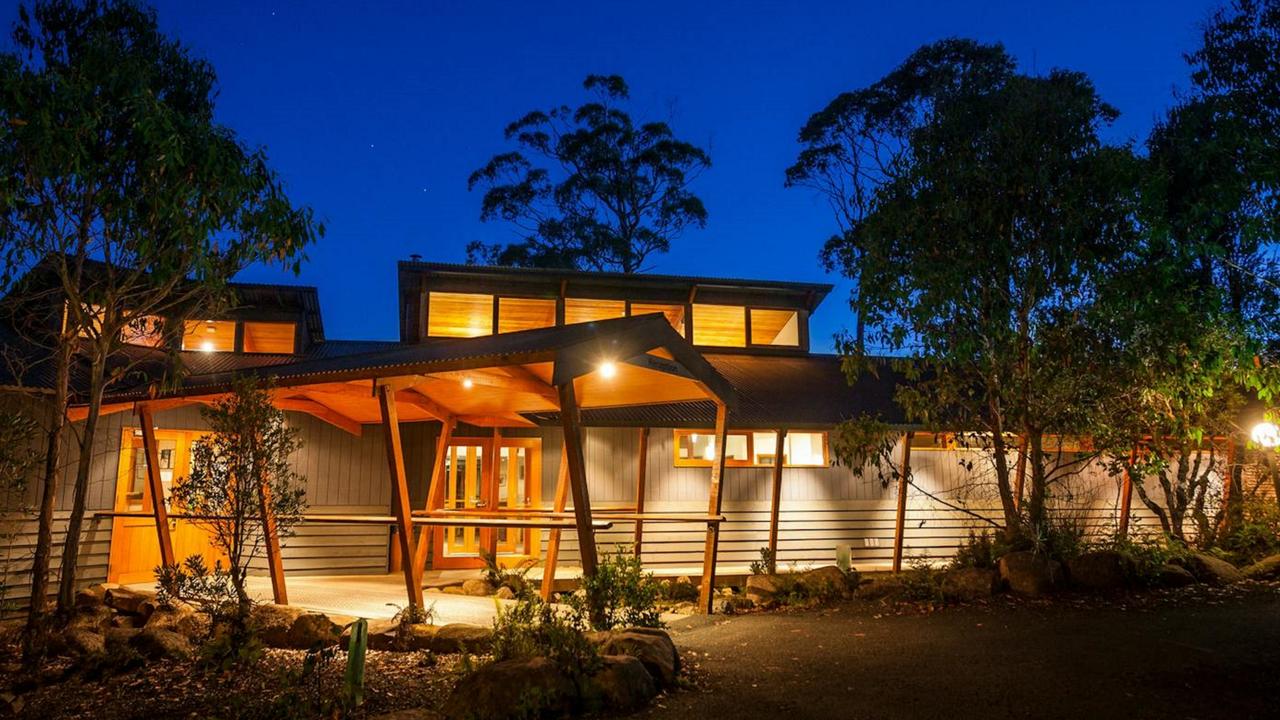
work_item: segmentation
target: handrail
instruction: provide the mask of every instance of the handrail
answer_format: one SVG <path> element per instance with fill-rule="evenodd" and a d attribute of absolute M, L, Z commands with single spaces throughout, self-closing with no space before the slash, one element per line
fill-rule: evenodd
<path fill-rule="evenodd" d="M 512 517 L 492 518 L 436 517 L 411 517 L 413 525 L 452 527 L 475 527 L 549 529 L 576 529 L 576 523 L 571 520 L 555 518 L 537 519 Z M 319 514 L 302 516 L 303 523 L 328 524 L 364 524 L 397 525 L 399 520 L 389 515 L 332 515 Z M 153 513 L 137 511 L 101 511 L 94 513 L 93 518 L 154 518 Z M 229 516 L 197 515 L 182 513 L 172 513 L 167 516 L 172 519 L 215 521 L 233 519 Z M 612 521 L 592 519 L 592 528 L 604 530 L 611 529 L 613 525 Z"/>

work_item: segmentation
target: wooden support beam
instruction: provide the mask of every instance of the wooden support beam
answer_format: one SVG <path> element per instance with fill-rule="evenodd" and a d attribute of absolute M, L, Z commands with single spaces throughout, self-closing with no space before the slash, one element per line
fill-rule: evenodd
<path fill-rule="evenodd" d="M 636 514 L 643 514 L 645 509 L 647 473 L 647 460 L 650 429 L 642 426 L 639 430 L 638 447 L 638 460 L 636 494 Z M 636 519 L 634 530 L 633 550 L 636 558 L 642 558 L 643 527 L 644 519 Z"/>
<path fill-rule="evenodd" d="M 271 511 L 271 495 L 269 487 L 262 482 L 259 486 L 259 510 L 263 525 L 262 529 L 266 550 L 268 568 L 272 586 L 274 602 L 279 605 L 287 605 L 288 601 L 279 534 L 277 528 L 274 515 Z"/>
<path fill-rule="evenodd" d="M 769 533 L 768 538 L 768 545 L 773 566 L 769 568 L 769 572 L 775 572 L 778 549 L 778 536 L 780 513 L 780 506 L 785 446 L 786 429 L 780 427 L 776 431 L 774 462 L 772 478 Z"/>
<path fill-rule="evenodd" d="M 500 506 L 499 489 L 500 467 L 501 457 L 500 448 L 502 438 L 500 428 L 494 427 L 487 455 L 484 461 L 482 469 L 482 496 L 485 500 L 487 506 L 497 510 Z M 498 531 L 494 529 L 480 529 L 480 545 L 488 555 L 496 560 Z"/>
<path fill-rule="evenodd" d="M 910 466 L 910 454 L 911 444 L 914 433 L 908 431 L 903 437 L 902 458 L 899 471 L 895 524 L 895 533 L 892 568 L 894 572 L 900 572 L 902 567 L 905 533 L 905 525 L 906 503 L 909 484 Z"/>
<path fill-rule="evenodd" d="M 1027 460 L 1028 456 L 1027 451 L 1027 437 L 1023 436 L 1019 444 L 1016 462 L 1014 496 L 1013 500 L 1015 509 L 1020 509 L 1024 491 Z"/>
<path fill-rule="evenodd" d="M 524 367 L 512 366 L 503 368 L 503 375 L 483 370 L 467 371 L 449 371 L 434 373 L 424 376 L 424 379 L 463 384 L 469 381 L 474 386 L 482 386 L 527 393 L 539 396 L 553 403 L 558 401 L 558 397 L 551 385 L 531 373 L 526 376 L 519 372 Z"/>
<path fill-rule="evenodd" d="M 524 366 L 520 365 L 504 366 L 501 370 L 511 377 L 524 382 L 532 389 L 537 389 L 539 395 L 558 406 L 559 401 L 558 394 L 552 385 Z"/>
<path fill-rule="evenodd" d="M 334 426 L 356 437 L 360 437 L 362 433 L 362 425 L 357 421 L 340 413 L 317 400 L 306 398 L 281 397 L 272 400 L 272 404 L 280 410 L 305 413 Z"/>
<path fill-rule="evenodd" d="M 1122 539 L 1127 537 L 1131 512 L 1131 504 L 1133 491 L 1132 472 L 1132 467 L 1136 462 L 1138 454 L 1138 446 L 1136 443 L 1131 451 L 1128 462 L 1124 468 L 1122 475 L 1122 483 L 1120 501 L 1120 512 L 1117 535 Z"/>
<path fill-rule="evenodd" d="M 708 513 L 709 517 L 721 515 L 722 501 L 721 490 L 727 455 L 727 406 L 723 403 L 717 402 L 715 433 L 714 439 L 715 455 L 711 468 Z M 701 579 L 699 602 L 699 610 L 705 614 L 711 614 L 712 608 L 720 527 L 720 523 L 708 523 L 704 551 L 703 571 Z"/>
<path fill-rule="evenodd" d="M 564 439 L 570 489 L 573 499 L 582 567 L 585 576 L 594 576 L 597 568 L 597 551 L 594 531 L 591 521 L 591 508 L 586 477 L 584 453 L 584 436 L 580 421 L 579 410 L 573 380 L 557 386 L 561 410 L 560 415 Z"/>
<path fill-rule="evenodd" d="M 551 529 L 549 533 L 547 551 L 544 564 L 541 592 L 541 596 L 544 601 L 550 601 L 553 590 L 561 538 L 561 529 Z M 563 515 L 567 501 L 569 480 L 568 473 L 567 445 L 562 444 L 562 450 L 553 504 L 553 513 Z"/>
<path fill-rule="evenodd" d="M 415 388 L 411 388 L 397 393 L 397 401 L 406 403 L 422 410 L 432 417 L 442 422 L 456 417 L 455 413 L 449 409 L 444 407 L 421 391 Z"/>
<path fill-rule="evenodd" d="M 150 405 L 138 404 L 137 411 L 140 421 L 148 485 L 161 559 L 162 566 L 173 566 L 177 564 L 170 534 L 169 521 L 159 466 L 158 447 L 155 435 L 154 419 Z"/>
<path fill-rule="evenodd" d="M 452 418 L 446 418 L 442 423 L 440 434 L 437 439 L 436 446 L 424 509 L 428 512 L 439 510 L 443 506 L 446 478 L 446 463 L 450 445 L 457 422 Z M 419 531 L 414 562 L 420 577 L 424 571 L 427 559 L 430 555 L 435 529 L 424 527 Z"/>
<path fill-rule="evenodd" d="M 421 577 L 417 570 L 417 563 L 406 561 L 415 557 L 414 539 L 411 531 L 413 522 L 410 511 L 410 503 L 402 449 L 395 393 L 394 389 L 383 385 L 378 392 L 392 484 L 393 512 L 397 525 L 397 535 L 401 557 L 405 559 L 402 563 L 408 601 L 418 608 L 423 608 L 423 591 Z"/>

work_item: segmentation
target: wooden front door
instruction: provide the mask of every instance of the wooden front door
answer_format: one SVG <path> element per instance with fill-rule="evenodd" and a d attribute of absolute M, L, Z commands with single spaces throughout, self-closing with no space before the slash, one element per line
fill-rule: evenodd
<path fill-rule="evenodd" d="M 156 568 L 161 562 L 155 522 L 151 517 L 116 517 L 113 521 L 107 581 L 125 584 L 154 581 Z M 122 440 L 114 507 L 116 512 L 152 512 L 154 505 L 147 479 L 146 461 L 140 431 L 125 428 Z M 188 473 L 191 443 L 204 433 L 197 432 L 156 430 L 156 436 L 160 475 L 166 502 L 174 482 Z M 170 520 L 170 532 L 176 561 L 180 563 L 193 554 L 203 555 L 210 568 L 223 556 L 212 549 L 207 531 L 187 521 Z M 181 508 L 170 508 L 170 512 L 181 512 Z"/>
<path fill-rule="evenodd" d="M 489 438 L 459 438 L 454 440 L 445 459 L 445 480 L 444 508 L 486 510 L 532 508 L 540 503 L 541 441 L 537 438 L 499 438 L 497 474 L 485 465 L 490 462 L 493 439 Z M 540 537 L 530 529 L 452 527 L 435 529 L 433 566 L 437 568 L 464 568 L 481 566 L 480 550 L 490 544 L 495 546 L 498 558 L 504 564 L 512 564 L 539 554 Z"/>

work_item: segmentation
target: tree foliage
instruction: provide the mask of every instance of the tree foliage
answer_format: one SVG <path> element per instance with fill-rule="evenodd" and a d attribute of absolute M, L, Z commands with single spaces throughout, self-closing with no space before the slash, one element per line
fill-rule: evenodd
<path fill-rule="evenodd" d="M 470 261 L 515 266 L 574 268 L 636 272 L 644 270 L 652 255 L 667 252 L 671 242 L 690 226 L 703 227 L 708 216 L 702 202 L 690 189 L 693 180 L 711 164 L 707 152 L 692 144 L 678 139 L 666 122 L 636 123 L 620 105 L 629 99 L 629 88 L 620 76 L 590 75 L 582 85 L 594 98 L 574 109 L 564 105 L 545 111 L 533 111 L 507 126 L 504 136 L 519 149 L 497 155 L 469 177 L 469 189 L 484 188 L 481 219 L 511 222 L 522 238 L 506 246 L 472 243 L 468 248 Z"/>

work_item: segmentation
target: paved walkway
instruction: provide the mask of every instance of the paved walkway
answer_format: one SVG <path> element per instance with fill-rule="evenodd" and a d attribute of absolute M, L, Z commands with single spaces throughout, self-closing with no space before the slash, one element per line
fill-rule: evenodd
<path fill-rule="evenodd" d="M 308 576 L 287 578 L 287 589 L 291 605 L 335 615 L 381 619 L 393 617 L 407 602 L 403 577 L 399 575 L 352 575 L 348 576 Z M 489 625 L 495 616 L 497 604 L 507 602 L 488 597 L 471 597 L 448 594 L 432 589 L 429 582 L 423 598 L 426 606 L 434 609 L 434 621 L 436 625 L 458 622 Z M 270 581 L 265 577 L 249 577 L 250 591 L 255 598 L 266 603 L 272 600 Z M 467 577 L 476 575 L 470 571 Z"/>

